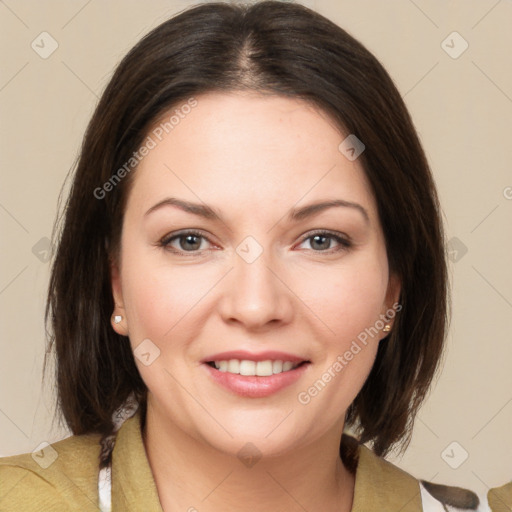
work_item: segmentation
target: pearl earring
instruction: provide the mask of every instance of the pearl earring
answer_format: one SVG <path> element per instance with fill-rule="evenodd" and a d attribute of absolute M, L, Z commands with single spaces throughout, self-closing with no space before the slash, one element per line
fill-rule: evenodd
<path fill-rule="evenodd" d="M 122 320 L 122 316 L 120 315 L 114 315 L 114 322 L 115 324 L 119 324 Z"/>

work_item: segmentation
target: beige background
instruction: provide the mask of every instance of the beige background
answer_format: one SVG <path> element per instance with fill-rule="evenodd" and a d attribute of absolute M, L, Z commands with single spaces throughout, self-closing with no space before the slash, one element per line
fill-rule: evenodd
<path fill-rule="evenodd" d="M 307 4 L 343 27 L 373 51 L 391 74 L 410 109 L 435 174 L 445 214 L 447 233 L 452 251 L 453 315 L 444 369 L 415 425 L 413 440 L 405 457 L 391 460 L 417 477 L 453 485 L 465 485 L 481 492 L 512 479 L 512 269 L 512 174 L 511 170 L 512 72 L 512 2 L 505 0 L 453 1 L 303 0 Z M 0 288 L 0 456 L 32 451 L 43 441 L 52 442 L 68 436 L 68 432 L 51 427 L 52 388 L 41 388 L 41 369 L 44 350 L 43 312 L 49 265 L 45 260 L 60 188 L 77 155 L 86 123 L 117 62 L 140 37 L 165 19 L 194 2 L 172 1 L 42 1 L 0 0 L 1 73 L 0 80 L 0 147 L 1 169 L 0 206 L 1 251 Z M 56 51 L 44 60 L 30 45 L 45 30 L 59 43 Z M 463 48 L 464 40 L 449 34 L 456 30 L 470 46 L 457 58 L 452 57 Z"/>

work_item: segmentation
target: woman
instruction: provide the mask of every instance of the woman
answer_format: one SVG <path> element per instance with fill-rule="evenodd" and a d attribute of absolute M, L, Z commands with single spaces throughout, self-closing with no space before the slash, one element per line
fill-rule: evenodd
<path fill-rule="evenodd" d="M 447 321 L 447 276 L 438 199 L 428 164 L 403 101 L 385 70 L 362 45 L 326 18 L 300 5 L 263 1 L 250 7 L 210 3 L 187 10 L 158 27 L 140 41 L 121 62 L 103 95 L 89 124 L 63 219 L 48 294 L 47 317 L 52 335 L 47 355 L 55 349 L 59 406 L 73 436 L 33 453 L 1 459 L 1 506 L 18 510 L 258 511 L 262 510 L 385 511 L 446 510 L 447 505 L 463 510 L 488 510 L 488 504 L 470 491 L 420 481 L 382 459 L 393 447 L 406 448 L 415 416 L 436 372 L 442 353 Z"/>

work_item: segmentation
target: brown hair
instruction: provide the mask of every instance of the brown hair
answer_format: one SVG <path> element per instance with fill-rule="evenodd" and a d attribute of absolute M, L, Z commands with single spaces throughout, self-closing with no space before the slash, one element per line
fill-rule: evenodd
<path fill-rule="evenodd" d="M 101 433 L 105 436 L 113 431 L 112 414 L 133 392 L 145 412 L 147 389 L 135 364 L 129 341 L 112 330 L 110 320 L 114 307 L 111 289 L 109 259 L 117 257 L 126 199 L 135 170 L 128 174 L 99 199 L 97 192 L 141 145 L 153 123 L 172 107 L 204 92 L 248 90 L 306 100 L 330 114 L 345 134 L 355 134 L 367 147 L 359 158 L 372 187 L 384 233 L 390 269 L 401 280 L 401 312 L 397 315 L 392 333 L 380 343 L 373 370 L 348 411 L 346 423 L 356 428 L 362 442 L 372 441 L 375 453 L 385 455 L 393 445 L 406 446 L 409 441 L 413 420 L 426 395 L 441 359 L 447 321 L 447 277 L 443 231 L 437 195 L 429 167 L 405 104 L 385 69 L 364 46 L 327 18 L 303 6 L 288 2 L 264 1 L 250 6 L 210 3 L 189 8 L 150 31 L 122 60 L 105 90 L 88 125 L 63 217 L 57 220 L 53 231 L 60 234 L 50 279 L 46 315 L 49 337 L 46 357 L 55 347 L 58 405 L 68 426 L 74 434 Z"/>

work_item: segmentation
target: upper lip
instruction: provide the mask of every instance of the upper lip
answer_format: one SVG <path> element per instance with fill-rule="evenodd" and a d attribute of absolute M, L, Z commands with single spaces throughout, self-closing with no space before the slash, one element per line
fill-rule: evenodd
<path fill-rule="evenodd" d="M 202 362 L 205 363 L 215 361 L 219 361 L 235 359 L 242 360 L 248 360 L 258 362 L 258 361 L 273 360 L 289 361 L 295 363 L 300 363 L 309 359 L 288 353 L 279 351 L 266 351 L 257 353 L 241 350 L 237 350 L 235 351 L 230 351 L 213 354 L 203 359 Z"/>

